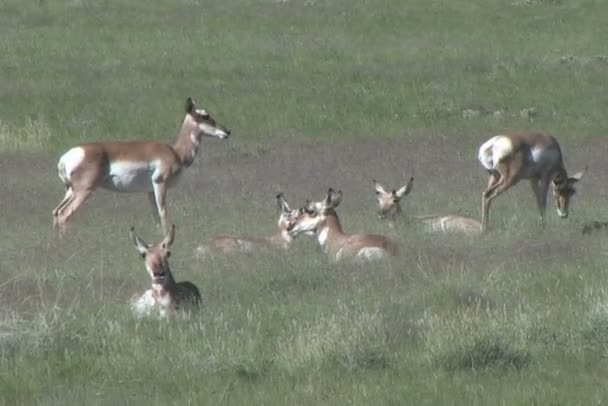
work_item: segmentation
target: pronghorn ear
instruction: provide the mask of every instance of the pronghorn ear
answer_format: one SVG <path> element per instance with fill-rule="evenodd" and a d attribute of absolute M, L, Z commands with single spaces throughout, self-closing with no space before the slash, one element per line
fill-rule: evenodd
<path fill-rule="evenodd" d="M 145 255 L 149 247 L 148 246 L 143 239 L 136 234 L 134 227 L 131 227 L 129 234 L 131 239 L 139 253 L 143 255 Z"/>
<path fill-rule="evenodd" d="M 576 173 L 570 177 L 569 176 L 568 180 L 570 183 L 574 183 L 580 181 L 588 169 L 588 167 L 585 167 L 585 168 L 583 171 Z"/>
<path fill-rule="evenodd" d="M 287 212 L 291 211 L 291 210 L 282 192 L 278 194 L 277 193 L 276 199 L 277 205 L 280 212 Z"/>
<path fill-rule="evenodd" d="M 172 244 L 174 240 L 175 234 L 175 224 L 172 224 L 171 228 L 167 234 L 166 234 L 164 239 L 161 243 L 162 248 L 169 248 Z"/>
<path fill-rule="evenodd" d="M 380 183 L 375 180 L 373 180 L 374 185 L 376 193 L 379 194 L 388 194 L 388 193 L 385 187 Z"/>
<path fill-rule="evenodd" d="M 329 188 L 327 193 L 323 201 L 322 202 L 323 208 L 325 208 L 330 207 L 332 199 L 334 192 L 333 188 Z"/>
<path fill-rule="evenodd" d="M 342 192 L 340 189 L 340 191 L 332 193 L 331 202 L 331 208 L 335 208 L 341 203 L 342 197 Z"/>
<path fill-rule="evenodd" d="M 190 97 L 188 97 L 186 101 L 185 108 L 186 113 L 192 113 L 196 108 L 194 100 Z"/>
<path fill-rule="evenodd" d="M 409 194 L 412 191 L 414 178 L 412 177 L 411 177 L 407 184 L 394 192 L 394 195 L 399 199 L 400 199 L 404 196 Z"/>

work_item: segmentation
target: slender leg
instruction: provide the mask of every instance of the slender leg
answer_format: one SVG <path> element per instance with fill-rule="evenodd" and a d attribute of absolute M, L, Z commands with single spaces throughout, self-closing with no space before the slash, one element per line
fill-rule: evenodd
<path fill-rule="evenodd" d="M 155 193 L 153 192 L 149 192 L 148 194 L 148 198 L 152 208 L 152 214 L 155 221 L 157 225 L 161 223 L 160 217 L 159 214 L 159 209 L 157 205 L 156 200 Z"/>
<path fill-rule="evenodd" d="M 66 192 L 63 199 L 53 211 L 52 213 L 54 217 L 57 217 L 59 212 L 63 209 L 65 205 L 69 203 L 69 201 L 71 201 L 73 197 L 73 192 L 72 188 L 68 186 L 67 188 L 66 186 Z"/>
<path fill-rule="evenodd" d="M 162 182 L 162 183 L 153 183 L 155 202 L 158 209 L 158 214 L 160 218 L 163 231 L 166 235 L 169 232 L 167 216 L 166 200 L 167 188 L 166 183 Z"/>
<path fill-rule="evenodd" d="M 489 178 L 488 186 L 484 192 L 482 192 L 482 221 L 481 219 L 482 227 L 482 231 L 486 231 L 489 219 L 489 215 L 490 201 L 488 197 L 499 185 L 502 180 L 500 173 L 491 170 Z"/>
<path fill-rule="evenodd" d="M 56 220 L 56 226 L 61 232 L 65 231 L 65 226 L 68 221 L 72 216 L 90 196 L 93 192 L 94 189 L 87 189 L 80 191 L 73 191 L 74 195 L 72 199 L 63 207 L 57 215 Z"/>
<path fill-rule="evenodd" d="M 541 219 L 541 224 L 544 228 L 544 223 L 547 200 L 548 191 L 550 183 L 550 178 L 547 176 L 540 178 L 539 184 L 537 201 L 538 199 L 538 208 L 540 213 Z"/>

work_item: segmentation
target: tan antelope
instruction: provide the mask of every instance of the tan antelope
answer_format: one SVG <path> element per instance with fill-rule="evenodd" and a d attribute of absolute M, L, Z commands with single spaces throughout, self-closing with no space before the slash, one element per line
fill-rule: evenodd
<path fill-rule="evenodd" d="M 490 206 L 493 199 L 523 179 L 529 179 L 535 196 L 542 224 L 543 224 L 549 185 L 553 183 L 553 193 L 560 218 L 567 218 L 570 200 L 575 193 L 574 184 L 580 180 L 587 169 L 569 177 L 564 167 L 562 153 L 558 142 L 552 135 L 538 132 L 524 132 L 512 134 L 494 136 L 479 147 L 478 159 L 489 172 L 489 180 L 487 189 L 482 193 L 482 230 L 487 230 Z"/>
<path fill-rule="evenodd" d="M 278 228 L 277 232 L 271 236 L 265 237 L 218 236 L 212 238 L 204 245 L 197 247 L 196 252 L 197 257 L 201 258 L 213 251 L 221 252 L 225 254 L 232 253 L 251 253 L 257 251 L 272 249 L 287 250 L 294 239 L 287 230 L 290 223 L 299 213 L 298 209 L 292 210 L 289 206 L 283 194 L 279 193 L 276 197 L 277 206 L 279 211 Z"/>
<path fill-rule="evenodd" d="M 155 141 L 122 141 L 82 144 L 67 151 L 58 161 L 58 174 L 67 189 L 64 198 L 53 211 L 54 227 L 64 232 L 67 222 L 76 211 L 98 187 L 118 192 L 147 192 L 156 222 L 160 222 L 166 233 L 168 225 L 166 201 L 168 188 L 175 184 L 183 170 L 192 164 L 198 152 L 202 136 L 205 135 L 222 139 L 227 138 L 230 133 L 228 129 L 214 120 L 206 110 L 197 108 L 193 100 L 188 97 L 185 107 L 186 114 L 177 138 L 173 145 Z"/>
<path fill-rule="evenodd" d="M 470 218 L 454 215 L 420 215 L 416 216 L 407 216 L 407 218 L 420 222 L 431 232 L 456 233 L 463 233 L 469 235 L 475 235 L 481 233 L 481 223 L 476 220 Z M 379 219 L 389 219 L 393 222 L 402 212 L 400 204 L 401 199 L 412 191 L 414 178 L 412 176 L 407 184 L 398 189 L 394 189 L 390 191 L 381 184 L 375 180 L 373 181 L 379 209 L 378 213 Z"/>
<path fill-rule="evenodd" d="M 168 259 L 171 253 L 169 249 L 174 239 L 175 231 L 175 226 L 173 225 L 162 241 L 154 246 L 147 245 L 136 233 L 133 227 L 130 231 L 130 237 L 136 248 L 145 261 L 145 266 L 152 280 L 152 288 L 140 295 L 134 295 L 131 304 L 133 312 L 139 317 L 153 315 L 164 318 L 178 311 L 187 311 L 196 309 L 200 305 L 201 296 L 197 287 L 192 282 L 176 282 L 169 267 Z"/>
<path fill-rule="evenodd" d="M 320 247 L 324 249 L 336 262 L 344 259 L 367 260 L 373 260 L 395 255 L 396 251 L 395 244 L 386 236 L 371 234 L 360 234 L 348 235 L 343 231 L 335 209 L 341 203 L 342 191 L 335 192 L 330 188 L 323 202 L 314 203 L 308 202 L 306 206 L 291 223 L 288 228 L 290 234 L 294 237 L 301 233 L 314 235 Z"/>

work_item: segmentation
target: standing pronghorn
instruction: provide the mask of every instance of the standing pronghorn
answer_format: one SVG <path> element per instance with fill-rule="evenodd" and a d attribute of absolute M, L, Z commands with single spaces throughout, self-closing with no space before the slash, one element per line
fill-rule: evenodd
<path fill-rule="evenodd" d="M 337 261 L 345 259 L 370 260 L 387 257 L 395 254 L 396 248 L 393 242 L 386 236 L 370 234 L 361 234 L 349 235 L 344 233 L 337 215 L 335 209 L 340 203 L 342 196 L 342 191 L 335 192 L 330 188 L 323 202 L 312 203 L 308 202 L 306 206 L 289 226 L 288 230 L 294 237 L 301 233 L 311 234 L 315 236 L 319 245 Z"/>
<path fill-rule="evenodd" d="M 99 142 L 80 145 L 69 150 L 58 161 L 58 173 L 66 188 L 66 193 L 63 199 L 53 211 L 54 226 L 63 231 L 67 222 L 74 213 L 98 187 L 120 192 L 147 192 L 152 206 L 155 220 L 161 223 L 166 233 L 168 224 L 166 198 L 168 188 L 174 185 L 182 171 L 193 163 L 198 151 L 202 136 L 206 135 L 223 139 L 229 137 L 230 131 L 213 119 L 205 109 L 197 109 L 193 100 L 188 98 L 185 106 L 186 114 L 176 141 L 173 146 L 162 142 L 152 141 L 133 141 Z"/>
<path fill-rule="evenodd" d="M 549 184 L 553 182 L 553 193 L 556 203 L 558 215 L 562 218 L 567 218 L 570 199 L 575 193 L 574 184 L 582 178 L 586 170 L 569 177 L 563 165 L 563 159 L 560 147 L 556 139 L 549 134 L 533 132 L 525 132 L 506 135 L 497 135 L 485 142 L 479 149 L 478 158 L 481 163 L 489 172 L 489 180 L 487 189 L 482 193 L 482 230 L 486 230 L 488 225 L 490 204 L 492 200 L 522 179 L 529 179 L 535 196 L 542 223 L 543 223 Z"/>
<path fill-rule="evenodd" d="M 423 223 L 427 227 L 429 231 L 449 233 L 453 232 L 474 235 L 481 233 L 481 224 L 476 220 L 470 218 L 454 215 L 420 215 L 407 217 Z M 407 184 L 399 189 L 395 189 L 389 192 L 382 184 L 374 180 L 375 189 L 379 210 L 378 215 L 380 219 L 390 218 L 391 222 L 395 220 L 397 216 L 401 214 L 401 209 L 400 202 L 401 198 L 409 194 L 413 187 L 413 176 Z"/>
<path fill-rule="evenodd" d="M 175 281 L 169 267 L 168 259 L 170 255 L 169 249 L 173 241 L 175 232 L 174 224 L 159 244 L 152 246 L 147 245 L 135 232 L 133 227 L 130 231 L 130 237 L 137 249 L 144 259 L 146 268 L 152 279 L 152 288 L 140 295 L 134 295 L 132 299 L 132 309 L 138 317 L 150 315 L 155 312 L 161 317 L 167 317 L 171 313 L 182 310 L 192 310 L 199 306 L 201 299 L 200 291 L 193 283 L 185 281 L 179 283 Z"/>
<path fill-rule="evenodd" d="M 204 257 L 211 251 L 218 251 L 225 254 L 230 253 L 250 253 L 257 251 L 271 249 L 287 250 L 294 239 L 287 230 L 290 223 L 299 213 L 299 209 L 292 210 L 289 206 L 283 194 L 284 193 L 280 193 L 276 196 L 276 200 L 279 212 L 278 224 L 278 230 L 274 235 L 267 237 L 215 236 L 205 244 L 196 248 L 196 255 L 199 257 Z"/>

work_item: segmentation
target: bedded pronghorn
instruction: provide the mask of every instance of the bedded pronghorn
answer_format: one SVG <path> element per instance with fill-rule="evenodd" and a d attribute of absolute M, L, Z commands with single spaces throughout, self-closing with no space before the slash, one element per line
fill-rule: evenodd
<path fill-rule="evenodd" d="M 177 138 L 173 145 L 155 141 L 133 141 L 99 142 L 80 145 L 69 150 L 58 161 L 58 174 L 67 189 L 64 198 L 53 211 L 54 227 L 64 231 L 67 222 L 74 213 L 98 187 L 120 192 L 147 192 L 155 220 L 161 223 L 166 233 L 168 224 L 166 203 L 167 189 L 175 184 L 183 170 L 192 164 L 198 152 L 202 136 L 206 135 L 223 139 L 228 137 L 230 133 L 228 129 L 214 120 L 205 109 L 198 109 L 192 99 L 188 98 L 185 106 L 186 114 Z"/>
<path fill-rule="evenodd" d="M 454 215 L 420 215 L 416 216 L 407 216 L 407 218 L 420 222 L 425 225 L 428 230 L 434 232 L 451 232 L 462 233 L 470 235 L 475 235 L 481 233 L 481 223 L 476 220 L 470 218 Z M 397 216 L 401 214 L 400 199 L 412 192 L 414 179 L 412 176 L 407 184 L 398 189 L 395 189 L 389 192 L 383 185 L 375 180 L 373 181 L 377 198 L 379 210 L 378 214 L 380 219 L 386 219 L 395 220 Z"/>
<path fill-rule="evenodd" d="M 136 248 L 145 261 L 145 266 L 152 280 L 152 287 L 143 294 L 133 296 L 131 305 L 134 313 L 139 317 L 155 314 L 164 318 L 177 311 L 188 311 L 197 308 L 201 301 L 201 296 L 197 287 L 192 282 L 175 282 L 169 266 L 168 259 L 170 255 L 170 247 L 174 239 L 175 231 L 174 224 L 161 243 L 151 246 L 146 244 L 136 233 L 133 227 L 130 231 L 130 237 Z"/>
<path fill-rule="evenodd" d="M 348 235 L 343 231 L 335 209 L 341 203 L 342 191 L 335 192 L 330 188 L 323 201 L 315 203 L 308 202 L 298 215 L 290 224 L 288 228 L 290 234 L 294 237 L 301 233 L 314 235 L 319 245 L 334 259 L 338 261 L 345 259 L 370 260 L 387 257 L 396 254 L 395 244 L 386 236 L 371 234 L 360 234 Z"/>
<path fill-rule="evenodd" d="M 542 223 L 544 223 L 544 216 L 549 185 L 552 181 L 553 187 L 553 193 L 556 203 L 558 215 L 562 218 L 567 218 L 570 199 L 575 194 L 574 184 L 582 178 L 586 170 L 577 173 L 569 178 L 564 167 L 562 153 L 558 142 L 552 135 L 536 132 L 525 132 L 512 134 L 494 136 L 479 147 L 478 158 L 481 163 L 489 172 L 489 180 L 487 189 L 482 193 L 482 230 L 486 230 L 488 225 L 490 204 L 493 199 L 514 185 L 522 179 L 529 179 L 535 196 Z"/>
<path fill-rule="evenodd" d="M 210 239 L 207 243 L 196 248 L 196 256 L 201 258 L 214 251 L 220 252 L 225 254 L 230 253 L 250 253 L 262 250 L 275 249 L 284 250 L 288 249 L 293 239 L 287 230 L 290 223 L 299 214 L 299 209 L 292 210 L 289 206 L 283 194 L 284 193 L 280 193 L 276 196 L 276 200 L 279 212 L 278 224 L 278 230 L 274 235 L 266 237 L 217 236 Z"/>

